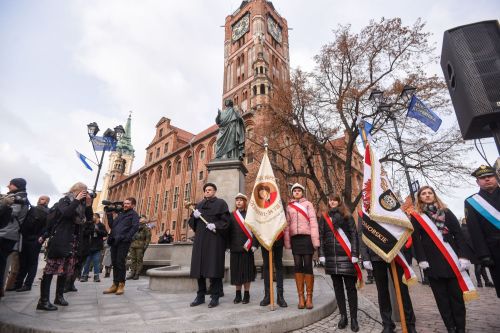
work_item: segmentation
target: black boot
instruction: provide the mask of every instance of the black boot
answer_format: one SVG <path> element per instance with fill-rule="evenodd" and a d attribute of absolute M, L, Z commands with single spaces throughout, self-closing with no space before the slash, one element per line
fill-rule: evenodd
<path fill-rule="evenodd" d="M 283 293 L 283 289 L 278 289 L 277 292 L 277 303 L 280 307 L 284 308 L 288 306 L 284 298 Z"/>
<path fill-rule="evenodd" d="M 205 303 L 205 296 L 203 295 L 204 296 L 197 295 L 197 296 L 194 301 L 190 303 L 190 307 L 198 306 L 199 305 Z"/>
<path fill-rule="evenodd" d="M 54 300 L 54 304 L 60 305 L 63 306 L 67 306 L 68 302 L 64 299 L 64 295 L 63 295 L 65 287 L 66 277 L 66 275 L 61 275 L 57 277 L 56 290 L 56 296 Z"/>
<path fill-rule="evenodd" d="M 236 293 L 236 295 L 233 301 L 234 304 L 237 304 L 241 302 L 242 300 L 241 290 L 237 290 Z"/>
<path fill-rule="evenodd" d="M 250 300 L 250 296 L 249 291 L 244 291 L 244 296 L 242 302 L 242 304 L 248 304 Z"/>
<path fill-rule="evenodd" d="M 395 329 L 391 326 L 384 326 L 382 332 L 383 333 L 394 333 L 395 331 Z"/>
<path fill-rule="evenodd" d="M 266 291 L 263 299 L 261 300 L 260 305 L 261 306 L 266 306 L 270 304 L 270 297 L 269 292 Z"/>
<path fill-rule="evenodd" d="M 341 314 L 340 317 L 340 319 L 337 326 L 338 326 L 338 329 L 345 329 L 347 327 L 348 323 L 348 319 L 346 314 Z"/>
<path fill-rule="evenodd" d="M 50 287 L 52 279 L 52 275 L 50 275 L 44 274 L 41 281 L 40 288 L 40 298 L 37 305 L 37 310 L 52 311 L 58 310 L 56 309 L 58 308 L 51 303 L 50 303 L 49 299 L 50 291 Z"/>
<path fill-rule="evenodd" d="M 358 332 L 359 330 L 359 325 L 357 319 L 358 318 L 351 317 L 351 331 L 354 332 Z"/>
<path fill-rule="evenodd" d="M 76 292 L 79 290 L 75 287 L 74 283 L 77 277 L 76 278 L 76 274 L 74 274 L 70 277 L 67 277 L 66 280 L 64 290 L 65 294 L 67 292 Z"/>
<path fill-rule="evenodd" d="M 214 295 L 211 298 L 211 300 L 208 305 L 208 308 L 213 308 L 218 306 L 219 304 L 219 297 L 218 297 Z"/>

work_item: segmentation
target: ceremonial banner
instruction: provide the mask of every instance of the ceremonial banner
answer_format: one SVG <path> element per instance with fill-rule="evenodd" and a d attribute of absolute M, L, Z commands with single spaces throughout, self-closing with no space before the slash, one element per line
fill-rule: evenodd
<path fill-rule="evenodd" d="M 364 167 L 362 218 L 362 238 L 366 245 L 386 262 L 391 262 L 402 248 L 413 231 L 413 227 L 407 216 L 403 211 L 399 202 L 392 190 L 389 181 L 381 167 L 380 163 L 368 143 L 365 150 Z"/>
<path fill-rule="evenodd" d="M 270 161 L 266 149 L 255 182 L 248 208 L 245 220 L 245 225 L 249 227 L 260 243 L 264 247 L 269 251 L 272 247 L 279 235 L 286 226 L 286 219 L 283 206 Z"/>
<path fill-rule="evenodd" d="M 430 128 L 435 132 L 438 130 L 442 122 L 442 120 L 429 108 L 419 99 L 414 95 L 413 95 L 409 106 L 407 116 L 418 120 L 426 125 Z"/>

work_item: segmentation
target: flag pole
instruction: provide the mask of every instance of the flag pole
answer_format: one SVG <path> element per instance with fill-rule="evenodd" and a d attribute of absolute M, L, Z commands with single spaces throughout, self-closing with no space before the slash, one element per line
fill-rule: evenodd
<path fill-rule="evenodd" d="M 402 333 L 406 333 L 408 332 L 407 328 L 405 315 L 402 300 L 401 293 L 398 276 L 397 273 L 395 260 L 391 260 L 391 268 L 396 294 L 397 301 L 400 315 L 401 326 L 402 328 Z"/>

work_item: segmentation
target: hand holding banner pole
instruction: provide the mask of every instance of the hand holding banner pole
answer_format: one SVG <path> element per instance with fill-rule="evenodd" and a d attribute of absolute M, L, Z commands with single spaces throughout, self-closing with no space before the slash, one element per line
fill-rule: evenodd
<path fill-rule="evenodd" d="M 197 204 L 193 202 L 189 202 L 185 201 L 185 205 L 184 205 L 188 210 L 193 208 L 193 207 Z M 204 217 L 200 215 L 199 217 L 207 226 L 209 223 Z M 212 230 L 213 233 L 216 233 L 216 229 Z"/>

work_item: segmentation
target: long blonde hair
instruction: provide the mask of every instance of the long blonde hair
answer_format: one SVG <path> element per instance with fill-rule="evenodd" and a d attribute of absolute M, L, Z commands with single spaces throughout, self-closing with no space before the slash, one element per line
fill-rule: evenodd
<path fill-rule="evenodd" d="M 84 190 L 86 190 L 88 189 L 87 185 L 82 182 L 78 182 L 71 186 L 71 187 L 69 190 L 66 194 L 72 193 L 73 194 L 76 196 L 78 193 Z"/>
<path fill-rule="evenodd" d="M 423 208 L 425 204 L 424 204 L 420 198 L 420 195 L 422 191 L 426 189 L 430 189 L 434 195 L 436 207 L 440 210 L 444 210 L 442 209 L 448 208 L 447 207 L 437 195 L 434 189 L 430 186 L 425 185 L 427 186 L 423 186 L 418 190 L 416 199 L 415 210 L 419 213 L 423 213 Z"/>

